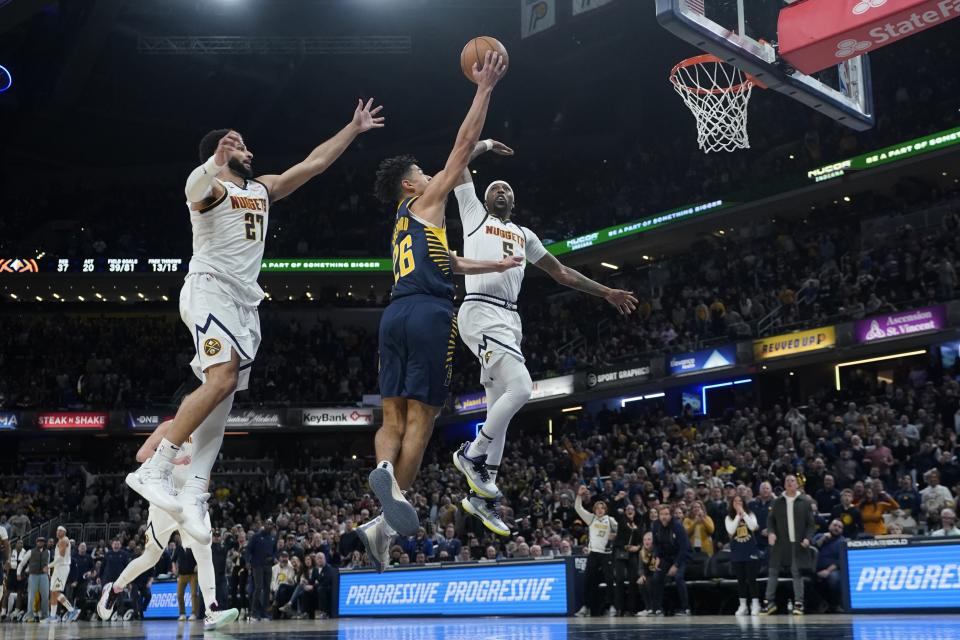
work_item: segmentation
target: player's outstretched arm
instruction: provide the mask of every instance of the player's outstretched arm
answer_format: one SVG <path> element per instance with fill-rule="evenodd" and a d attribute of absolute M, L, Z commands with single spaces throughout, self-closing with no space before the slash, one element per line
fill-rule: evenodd
<path fill-rule="evenodd" d="M 468 162 L 468 166 L 464 169 L 458 182 L 455 186 L 472 183 L 472 175 L 469 169 L 469 164 L 481 155 L 492 150 L 496 155 L 507 156 L 513 156 L 515 151 L 501 142 L 490 139 L 477 141 L 471 154 Z"/>
<path fill-rule="evenodd" d="M 444 168 L 431 179 L 423 194 L 413 205 L 413 211 L 428 223 L 437 226 L 442 225 L 446 199 L 451 190 L 458 185 L 478 140 L 486 117 L 493 88 L 506 72 L 507 66 L 500 55 L 488 50 L 482 70 L 474 63 L 473 74 L 477 84 L 477 91 L 470 108 L 460 128 L 452 151 L 448 158 Z"/>
<path fill-rule="evenodd" d="M 277 201 L 291 194 L 312 178 L 322 173 L 334 163 L 358 135 L 367 131 L 385 126 L 385 118 L 377 114 L 383 109 L 382 105 L 373 107 L 374 98 L 370 98 L 365 105 L 362 99 L 359 100 L 351 121 L 335 135 L 314 149 L 305 160 L 293 166 L 280 175 L 265 175 L 258 178 L 268 189 L 272 201 Z"/>
<path fill-rule="evenodd" d="M 503 272 L 515 267 L 522 267 L 524 261 L 522 257 L 518 256 L 509 256 L 504 258 L 499 261 L 490 261 L 470 259 L 458 256 L 455 252 L 451 252 L 452 268 L 454 273 L 466 275 L 476 275 L 497 272 Z"/>
<path fill-rule="evenodd" d="M 557 282 L 563 285 L 591 295 L 603 298 L 616 308 L 622 314 L 631 314 L 636 308 L 638 301 L 631 292 L 607 287 L 585 276 L 578 271 L 562 264 L 551 254 L 547 254 L 534 264 L 543 270 Z"/>

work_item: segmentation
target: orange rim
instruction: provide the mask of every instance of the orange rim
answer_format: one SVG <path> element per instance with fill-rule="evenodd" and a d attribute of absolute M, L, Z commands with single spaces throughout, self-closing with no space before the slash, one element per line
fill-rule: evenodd
<path fill-rule="evenodd" d="M 707 63 L 715 63 L 734 66 L 712 54 L 702 54 L 681 61 L 672 68 L 669 77 L 671 84 L 688 92 L 703 95 L 707 94 L 718 95 L 726 93 L 738 93 L 744 91 L 748 84 L 764 89 L 768 88 L 754 76 L 741 70 L 745 77 L 743 82 L 724 88 L 705 89 L 700 87 L 692 87 L 685 84 L 681 81 L 677 74 L 680 69 Z"/>

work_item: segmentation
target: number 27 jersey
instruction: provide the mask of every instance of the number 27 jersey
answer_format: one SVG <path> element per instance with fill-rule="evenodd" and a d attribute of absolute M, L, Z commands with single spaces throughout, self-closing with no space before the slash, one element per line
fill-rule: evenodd
<path fill-rule="evenodd" d="M 414 197 L 402 201 L 398 206 L 394 230 L 391 241 L 394 281 L 391 298 L 393 300 L 407 296 L 421 294 L 452 300 L 455 292 L 451 258 L 445 228 L 432 226 L 419 219 L 408 208 L 418 198 Z"/>
<path fill-rule="evenodd" d="M 248 179 L 242 187 L 230 181 L 219 181 L 225 190 L 223 195 L 216 201 L 198 210 L 190 210 L 193 238 L 193 254 L 189 267 L 189 273 L 209 273 L 228 283 L 231 295 L 237 302 L 246 306 L 257 306 L 265 296 L 257 281 L 260 273 L 269 219 L 270 197 L 267 188 L 259 181 Z"/>

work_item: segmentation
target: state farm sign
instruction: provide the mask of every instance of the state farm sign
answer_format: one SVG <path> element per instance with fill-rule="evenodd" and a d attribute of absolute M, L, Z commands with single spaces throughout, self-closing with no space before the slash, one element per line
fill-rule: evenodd
<path fill-rule="evenodd" d="M 808 0 L 785 8 L 780 12 L 778 30 L 780 55 L 795 68 L 807 74 L 812 74 L 850 58 L 877 49 L 924 30 L 960 16 L 960 0 Z"/>

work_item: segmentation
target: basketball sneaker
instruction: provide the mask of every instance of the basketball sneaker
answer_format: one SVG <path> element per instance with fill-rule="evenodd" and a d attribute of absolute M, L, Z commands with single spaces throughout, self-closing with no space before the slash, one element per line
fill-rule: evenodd
<path fill-rule="evenodd" d="M 236 620 L 239 616 L 239 611 L 235 608 L 221 610 L 215 601 L 207 609 L 204 621 L 204 631 L 210 631 L 215 630 Z"/>
<path fill-rule="evenodd" d="M 126 477 L 126 484 L 150 503 L 175 517 L 181 513 L 182 508 L 177 499 L 172 479 L 173 463 L 161 460 L 155 456 L 141 465 L 136 471 L 129 473 Z"/>
<path fill-rule="evenodd" d="M 81 611 L 80 607 L 75 607 L 73 610 L 65 614 L 65 621 L 70 622 L 76 622 L 79 618 L 81 614 Z"/>
<path fill-rule="evenodd" d="M 411 536 L 415 535 L 420 525 L 419 518 L 415 509 L 406 498 L 397 483 L 388 463 L 384 462 L 373 469 L 369 475 L 368 480 L 371 488 L 381 503 L 383 516 L 392 529 L 404 536 Z"/>
<path fill-rule="evenodd" d="M 209 493 L 198 494 L 188 491 L 183 491 L 178 497 L 182 510 L 177 519 L 187 534 L 201 545 L 209 545 L 212 541 L 211 531 L 206 521 L 208 506 Z"/>
<path fill-rule="evenodd" d="M 486 466 L 487 457 L 485 454 L 471 458 L 466 455 L 470 442 L 465 442 L 453 455 L 453 461 L 456 468 L 462 473 L 473 492 L 484 498 L 493 499 L 500 495 L 500 491 L 491 479 Z"/>
<path fill-rule="evenodd" d="M 105 621 L 109 621 L 113 615 L 116 602 L 118 601 L 122 592 L 116 594 L 113 589 L 113 582 L 109 582 L 103 586 L 99 600 L 97 604 L 97 613 L 101 620 Z"/>
<path fill-rule="evenodd" d="M 489 530 L 501 536 L 509 536 L 510 532 L 509 528 L 499 515 L 499 499 L 486 499 L 472 493 L 467 497 L 463 498 L 461 502 L 461 507 L 469 514 L 478 517 Z"/>
<path fill-rule="evenodd" d="M 357 529 L 358 535 L 363 543 L 367 553 L 368 558 L 378 572 L 383 572 L 389 564 L 389 552 L 394 533 L 382 514 L 376 518 L 362 525 Z"/>

